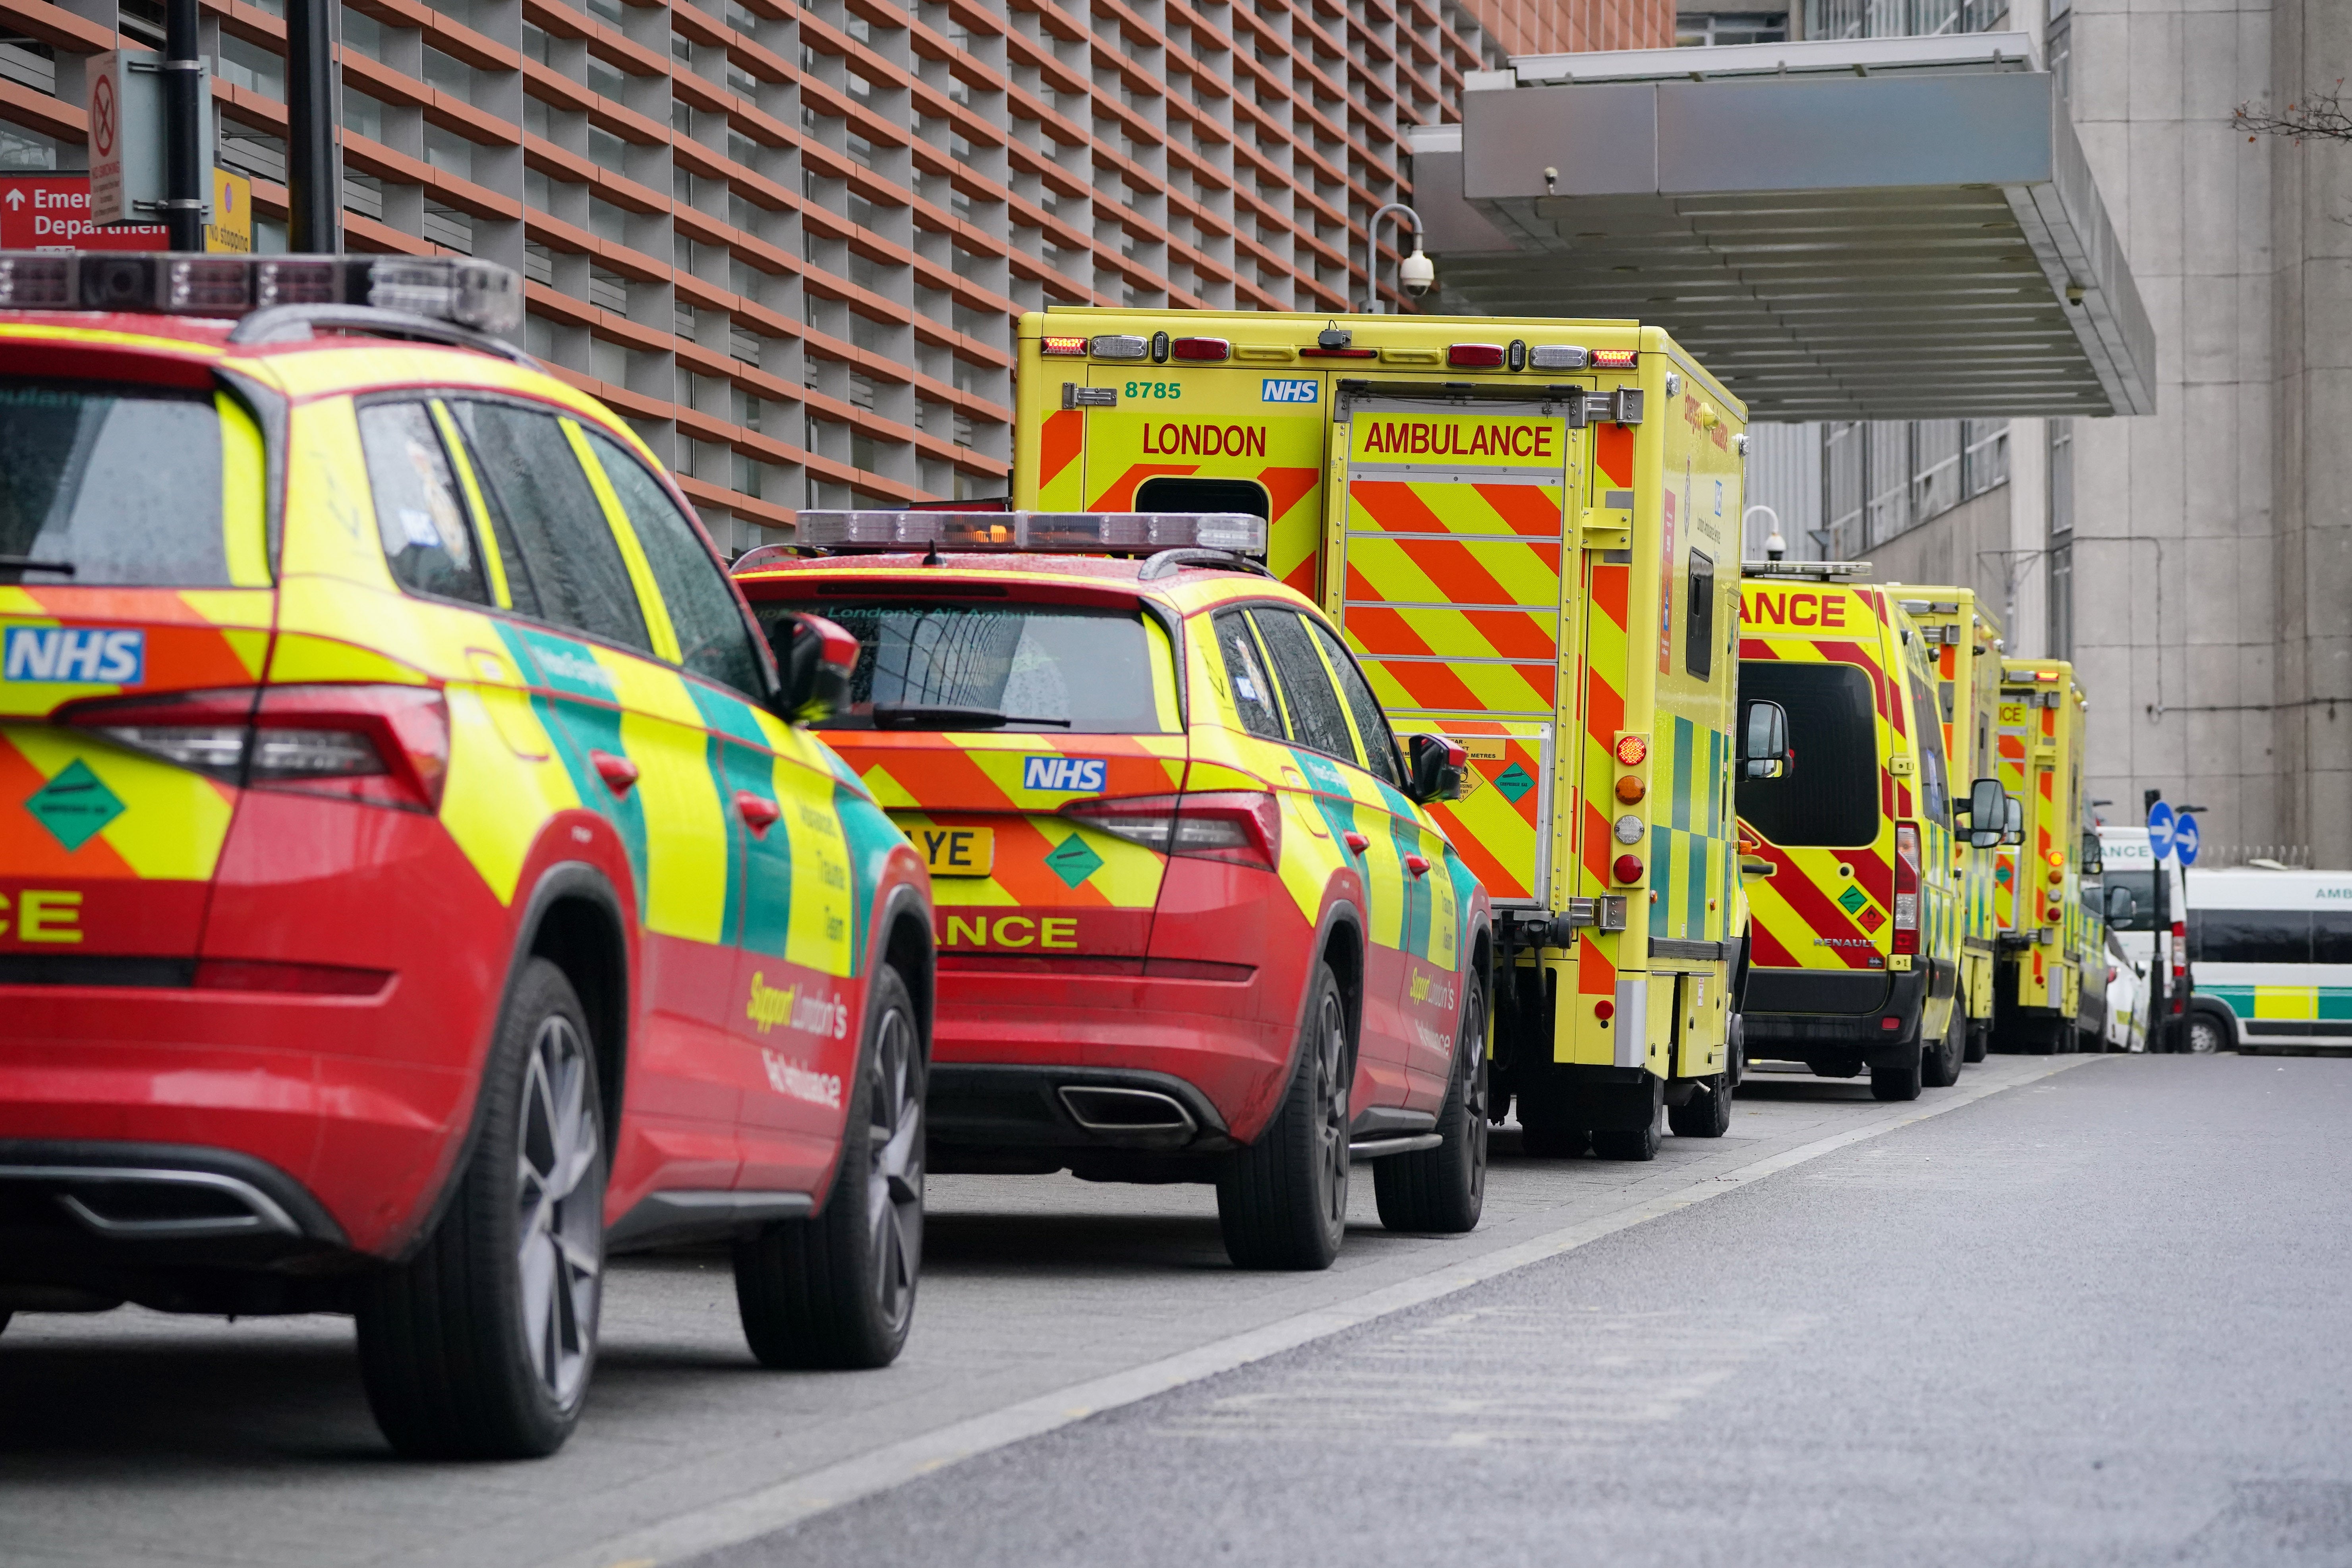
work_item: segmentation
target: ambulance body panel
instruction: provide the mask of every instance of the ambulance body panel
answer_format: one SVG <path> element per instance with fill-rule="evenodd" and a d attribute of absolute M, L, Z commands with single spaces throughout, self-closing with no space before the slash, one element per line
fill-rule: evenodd
<path fill-rule="evenodd" d="M 2076 1033 L 2103 1032 L 2103 987 L 2083 985 L 2093 931 L 2105 940 L 2096 909 L 2086 909 L 2083 893 L 2085 839 L 2095 848 L 2081 783 L 2087 701 L 2066 661 L 2004 660 L 1995 738 L 2002 783 L 2023 805 L 2023 842 L 2001 848 L 1995 873 L 2000 970 L 1996 987 L 1996 1037 L 2008 1049 L 2041 1051 L 2074 1049 Z"/>
<path fill-rule="evenodd" d="M 1730 994 L 1743 936 L 1730 801 L 1743 408 L 1662 331 L 1633 322 L 1087 310 L 1023 319 L 1014 508 L 1255 510 L 1269 518 L 1273 574 L 1318 602 L 1342 633 L 1398 731 L 1442 733 L 1469 752 L 1463 796 L 1430 809 L 1496 911 L 1496 1107 L 1517 1094 L 1522 1120 L 1642 1135 L 1667 1102 L 1728 1088 Z"/>
<path fill-rule="evenodd" d="M 1740 780 L 1738 809 L 1752 849 L 1776 869 L 1747 882 L 1752 935 L 1744 1016 L 1747 1054 L 1753 1059 L 1801 1061 L 1833 1075 L 1901 1073 L 1945 1041 L 1958 1001 L 1966 878 L 1952 846 L 1951 798 L 1934 665 L 1922 633 L 1888 587 L 1788 575 L 1750 577 L 1742 584 L 1741 699 L 1777 701 L 1789 715 L 1794 766 L 1782 779 Z"/>
<path fill-rule="evenodd" d="M 1995 728 L 2001 675 L 2001 630 L 1986 608 L 1968 588 L 1898 584 L 1902 606 L 1920 629 L 1936 672 L 1935 694 L 1945 743 L 1946 768 L 1955 811 L 1964 810 L 1972 780 L 1998 777 Z M 1998 927 L 1994 912 L 1997 848 L 1972 848 L 1966 831 L 1953 833 L 1953 853 L 1962 883 L 1959 989 L 1970 1035 L 1969 1058 L 1981 1059 L 1990 1041 L 1994 1004 Z"/>

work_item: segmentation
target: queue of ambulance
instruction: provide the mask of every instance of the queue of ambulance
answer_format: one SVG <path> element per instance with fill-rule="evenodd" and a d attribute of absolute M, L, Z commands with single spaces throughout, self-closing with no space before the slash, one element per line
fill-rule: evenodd
<path fill-rule="evenodd" d="M 1514 1122 L 1528 1156 L 1651 1160 L 1664 1135 L 1721 1137 L 1744 1071 L 1802 1068 L 1909 1101 L 1987 1052 L 2105 1044 L 2138 905 L 2105 895 L 2082 772 L 2085 697 L 2067 664 L 2005 658 L 1998 625 L 1966 589 L 1870 583 L 1856 565 L 1740 560 L 1744 409 L 1662 329 L 1626 322 L 1073 309 L 1022 319 L 1013 493 L 998 505 L 802 512 L 795 539 L 725 563 L 628 423 L 500 341 L 520 312 L 514 276 L 475 261 L 53 255 L 0 256 L 0 1311 L 349 1312 L 377 1420 L 404 1453 L 464 1458 L 550 1453 L 579 1419 L 609 1255 L 688 1242 L 726 1247 L 746 1340 L 770 1366 L 878 1367 L 897 1356 L 915 1311 L 927 1173 L 1030 1174 L 1212 1186 L 1226 1252 L 1242 1269 L 1328 1268 L 1365 1171 L 1386 1227 L 1461 1234 L 1481 1219 L 1492 1129 Z M 2262 1025 L 2284 1005 L 2233 972 L 2211 988 Z"/>

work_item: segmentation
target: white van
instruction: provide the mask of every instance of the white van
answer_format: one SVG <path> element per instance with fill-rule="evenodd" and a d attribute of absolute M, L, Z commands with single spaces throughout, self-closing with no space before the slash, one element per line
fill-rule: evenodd
<path fill-rule="evenodd" d="M 2159 949 L 2155 915 L 2157 866 L 2145 827 L 2101 825 L 2097 830 L 2101 847 L 2103 893 L 2101 902 L 2112 936 L 2141 977 L 2137 1002 L 2147 1051 L 2179 1049 L 2148 1011 Z M 2162 955 L 2168 967 L 2166 977 L 2166 1016 L 2171 1019 L 2192 1015 L 2181 1005 L 2183 992 L 2193 993 L 2181 941 L 2168 933 Z M 2168 883 L 2168 911 L 2173 933 L 2183 934 L 2186 906 L 2183 873 L 2177 861 L 2168 859 L 2162 868 Z M 2188 1048 L 2198 1048 L 2192 1038 Z"/>
<path fill-rule="evenodd" d="M 2352 1049 L 2352 873 L 2232 868 L 2192 871 L 2188 875 L 2188 946 L 2194 992 L 2189 1025 L 2189 1049 L 2257 1051 L 2314 1046 Z"/>

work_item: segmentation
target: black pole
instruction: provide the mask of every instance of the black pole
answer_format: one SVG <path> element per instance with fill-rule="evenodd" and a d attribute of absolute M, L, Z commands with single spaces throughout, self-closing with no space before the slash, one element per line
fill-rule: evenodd
<path fill-rule="evenodd" d="M 170 250 L 203 252 L 205 241 L 208 151 L 203 139 L 205 77 L 199 41 L 199 8 L 197 0 L 167 0 L 165 57 L 163 69 L 165 124 L 165 215 Z"/>
<path fill-rule="evenodd" d="M 289 250 L 295 253 L 334 254 L 341 250 L 339 149 L 335 120 L 332 36 L 334 0 L 287 0 L 287 31 Z"/>
<path fill-rule="evenodd" d="M 2152 855 L 2154 918 L 2151 950 L 2147 1050 L 2152 1053 L 2172 1050 L 2168 1009 L 2168 964 L 2171 919 L 2165 862 Z M 2144 818 L 2162 798 L 2160 789 L 2144 789 Z"/>

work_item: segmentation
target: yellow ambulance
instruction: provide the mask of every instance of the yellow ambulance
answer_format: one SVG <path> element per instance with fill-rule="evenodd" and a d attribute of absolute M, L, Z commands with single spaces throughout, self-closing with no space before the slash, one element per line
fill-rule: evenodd
<path fill-rule="evenodd" d="M 1901 1102 L 1956 1081 L 1966 1055 L 1967 1014 L 1960 998 L 1964 874 L 1953 846 L 1953 809 L 1937 690 L 1940 676 L 1923 632 L 1889 588 L 1860 582 L 1866 562 L 1748 562 L 1741 597 L 1740 686 L 1743 702 L 1773 702 L 1789 716 L 1792 765 L 1782 777 L 1742 777 L 1737 793 L 1744 844 L 1769 871 L 1748 879 L 1752 955 L 1742 1003 L 1746 1052 L 1753 1059 L 1804 1061 L 1816 1074 L 1849 1078 L 1867 1069 L 1877 1098 Z"/>
<path fill-rule="evenodd" d="M 1081 309 L 1024 317 L 1013 507 L 1023 511 L 1239 511 L 1269 520 L 1272 573 L 1319 602 L 1344 634 L 1399 732 L 1439 732 L 1468 751 L 1464 793 L 1432 812 L 1493 898 L 1497 945 L 1493 1115 L 1515 1097 L 1530 1151 L 1648 1159 L 1657 1151 L 1662 1108 L 1677 1133 L 1714 1137 L 1727 1125 L 1734 1061 L 1729 991 L 1741 956 L 1737 852 L 1729 790 L 1736 755 L 1736 597 L 1745 409 L 1662 330 L 1633 322 Z M 1776 750 L 1778 715 L 1759 713 L 1753 750 Z"/>
<path fill-rule="evenodd" d="M 1990 1046 L 1994 1009 L 1997 933 L 1993 902 L 1999 836 L 2005 827 L 2005 808 L 1999 790 L 1994 732 L 2000 689 L 2002 638 L 2000 626 L 1972 591 L 1962 587 L 1896 585 L 1902 608 L 1918 628 L 1936 677 L 1933 692 L 1944 738 L 1947 774 L 1954 788 L 1954 856 L 1962 884 L 1959 993 L 1967 1022 L 1965 1061 L 1982 1061 Z M 1980 825 L 1974 821 L 1973 806 L 1979 799 L 1990 802 Z M 1994 780 L 1991 791 L 1975 787 L 1979 780 Z M 1971 784 L 1968 797 L 1958 793 L 1964 780 Z"/>
<path fill-rule="evenodd" d="M 2084 985 L 2086 922 L 2082 890 L 2085 848 L 2096 842 L 2082 786 L 2087 701 L 2070 664 L 2062 660 L 2004 660 L 1995 731 L 2001 782 L 2022 804 L 2022 841 L 2002 847 L 1995 871 L 1995 905 L 2000 961 L 1996 1001 L 1996 1047 L 2042 1054 L 2074 1049 L 2078 1034 L 2104 1034 L 2104 967 L 2094 970 L 2095 983 Z"/>

